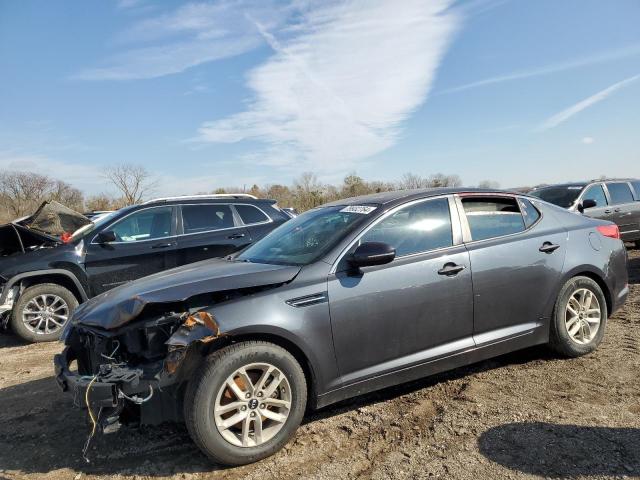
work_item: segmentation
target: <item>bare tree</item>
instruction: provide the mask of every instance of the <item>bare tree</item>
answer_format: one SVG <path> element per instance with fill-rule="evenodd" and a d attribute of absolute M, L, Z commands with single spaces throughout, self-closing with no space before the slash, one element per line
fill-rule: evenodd
<path fill-rule="evenodd" d="M 498 189 L 500 186 L 499 182 L 491 180 L 482 180 L 478 185 L 479 188 L 492 189 Z"/>
<path fill-rule="evenodd" d="M 125 205 L 131 205 L 141 203 L 144 197 L 153 191 L 158 183 L 153 179 L 149 171 L 143 166 L 131 164 L 120 164 L 106 167 L 104 171 L 104 177 L 112 183 L 122 195 L 122 199 Z"/>

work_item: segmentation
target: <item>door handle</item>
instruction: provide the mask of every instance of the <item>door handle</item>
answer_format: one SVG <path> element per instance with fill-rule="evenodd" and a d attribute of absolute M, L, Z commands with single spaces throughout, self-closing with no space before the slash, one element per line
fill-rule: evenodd
<path fill-rule="evenodd" d="M 229 239 L 237 239 L 245 237 L 245 234 L 243 233 L 236 233 L 226 237 Z"/>
<path fill-rule="evenodd" d="M 449 262 L 451 263 L 446 263 L 442 268 L 438 270 L 438 274 L 441 275 L 450 276 L 454 276 L 466 268 L 464 265 L 459 265 Z"/>
<path fill-rule="evenodd" d="M 150 248 L 154 249 L 158 249 L 171 247 L 174 244 L 170 242 L 168 243 L 159 243 L 155 244 Z"/>
<path fill-rule="evenodd" d="M 544 242 L 542 246 L 539 249 L 540 252 L 547 253 L 552 253 L 560 247 L 560 245 L 551 243 L 552 242 Z"/>
<path fill-rule="evenodd" d="M 611 214 L 612 212 L 612 210 L 611 209 L 607 209 L 603 212 L 606 214 Z"/>
<path fill-rule="evenodd" d="M 621 211 L 621 208 L 617 208 L 613 210 L 617 213 Z"/>

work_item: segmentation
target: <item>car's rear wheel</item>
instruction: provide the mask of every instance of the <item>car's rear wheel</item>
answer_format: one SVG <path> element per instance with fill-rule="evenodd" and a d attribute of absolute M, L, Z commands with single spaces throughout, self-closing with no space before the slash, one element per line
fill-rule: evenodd
<path fill-rule="evenodd" d="M 73 293 L 60 285 L 51 283 L 46 283 L 29 287 L 21 294 L 13 308 L 11 320 L 12 330 L 23 339 L 30 342 L 38 342 L 53 341 L 59 339 L 63 328 L 74 309 L 78 306 L 78 302 Z"/>
<path fill-rule="evenodd" d="M 550 339 L 550 344 L 554 350 L 563 355 L 571 357 L 575 357 L 589 353 L 595 350 L 604 336 L 607 319 L 607 307 L 605 297 L 600 287 L 595 281 L 587 277 L 579 276 L 571 279 L 563 286 L 557 299 L 551 324 Z"/>
<path fill-rule="evenodd" d="M 307 397 L 307 388 L 304 372 L 294 357 L 284 349 L 271 343 L 259 341 L 250 341 L 231 345 L 211 354 L 188 386 L 184 404 L 186 425 L 193 440 L 204 453 L 215 462 L 227 465 L 241 465 L 251 463 L 271 455 L 283 447 L 294 434 L 304 415 Z"/>

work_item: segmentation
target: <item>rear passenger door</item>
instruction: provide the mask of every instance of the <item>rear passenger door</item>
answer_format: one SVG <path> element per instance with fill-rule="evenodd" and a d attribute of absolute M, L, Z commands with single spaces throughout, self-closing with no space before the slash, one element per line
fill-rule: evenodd
<path fill-rule="evenodd" d="M 557 293 L 557 286 L 564 260 L 566 241 L 566 231 L 554 218 L 544 218 L 529 200 L 516 197 L 471 195 L 458 197 L 458 204 L 463 225 L 463 235 L 470 257 L 474 298 L 474 340 L 478 346 L 531 331 L 541 324 L 542 320 L 551 314 L 547 306 Z"/>
<path fill-rule="evenodd" d="M 628 182 L 606 182 L 606 187 L 609 193 L 610 205 L 613 210 L 610 220 L 616 223 L 619 227 L 621 236 L 624 241 L 631 241 L 640 238 L 640 212 L 637 204 L 634 199 L 630 186 Z"/>
<path fill-rule="evenodd" d="M 267 215 L 268 214 L 258 207 L 250 204 L 233 204 L 242 222 L 248 229 L 251 235 L 252 242 L 259 240 L 275 228 L 273 219 Z"/>
<path fill-rule="evenodd" d="M 239 250 L 251 243 L 251 237 L 249 232 L 241 223 L 231 204 L 214 203 L 210 204 L 200 203 L 180 205 L 179 227 L 179 234 L 177 240 L 177 257 L 179 266 L 211 258 L 226 256 Z"/>

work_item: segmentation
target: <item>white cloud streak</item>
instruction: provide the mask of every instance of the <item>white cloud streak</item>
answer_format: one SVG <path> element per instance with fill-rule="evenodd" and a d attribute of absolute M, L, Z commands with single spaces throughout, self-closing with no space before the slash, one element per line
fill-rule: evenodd
<path fill-rule="evenodd" d="M 140 20 L 115 37 L 114 44 L 121 50 L 108 58 L 100 65 L 82 70 L 71 77 L 76 80 L 130 80 L 154 78 L 177 73 L 201 64 L 243 54 L 263 44 L 259 33 L 245 15 L 248 11 L 270 29 L 279 26 L 303 5 L 300 0 L 281 7 L 273 0 L 224 0 L 213 3 L 187 3 L 171 12 Z"/>
<path fill-rule="evenodd" d="M 539 128 L 539 130 L 547 130 L 558 126 L 577 114 L 599 102 L 603 101 L 617 91 L 640 79 L 640 75 L 635 75 L 612 85 L 602 90 L 591 96 L 586 98 L 554 115 L 547 119 Z"/>
<path fill-rule="evenodd" d="M 519 71 L 492 77 L 441 90 L 436 93 L 441 94 L 454 93 L 472 89 L 501 83 L 557 73 L 574 69 L 640 55 L 640 45 L 636 45 L 625 48 L 614 50 L 587 57 L 561 63 L 553 64 L 537 68 Z"/>
<path fill-rule="evenodd" d="M 253 92 L 253 98 L 247 110 L 223 119 L 205 123 L 201 126 L 197 140 L 204 142 L 238 142 L 244 140 L 256 140 L 267 144 L 262 156 L 253 154 L 251 161 L 281 167 L 294 165 L 298 168 L 311 168 L 320 172 L 338 167 L 346 168 L 354 162 L 380 152 L 393 145 L 400 135 L 402 122 L 426 100 L 444 53 L 461 20 L 460 15 L 451 9 L 449 0 L 404 0 L 401 6 L 387 1 L 357 1 L 323 6 L 308 11 L 303 22 L 295 28 L 294 35 L 281 39 L 258 19 L 248 16 L 275 53 L 268 61 L 251 71 L 248 77 L 248 86 Z"/>

